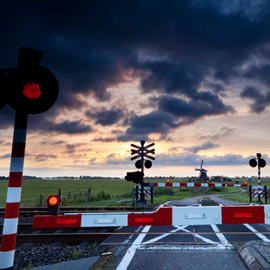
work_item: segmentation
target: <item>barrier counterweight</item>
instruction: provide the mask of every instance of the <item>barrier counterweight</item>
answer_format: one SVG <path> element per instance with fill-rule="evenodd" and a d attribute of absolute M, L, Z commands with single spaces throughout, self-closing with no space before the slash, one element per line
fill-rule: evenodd
<path fill-rule="evenodd" d="M 0 249 L 0 269 L 10 269 L 13 265 L 15 252 L 17 233 L 19 215 L 19 211 L 22 185 L 23 169 L 25 150 L 26 135 L 27 125 L 27 114 L 22 112 L 16 111 L 13 139 L 10 169 L 8 185 L 6 203 L 6 208 L 5 212 L 3 228 L 2 237 L 2 241 Z"/>

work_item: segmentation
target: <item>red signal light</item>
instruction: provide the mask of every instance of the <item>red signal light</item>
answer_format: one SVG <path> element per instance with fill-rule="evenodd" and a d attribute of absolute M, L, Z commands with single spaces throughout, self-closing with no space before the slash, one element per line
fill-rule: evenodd
<path fill-rule="evenodd" d="M 49 109 L 55 102 L 58 96 L 59 88 L 57 80 L 52 72 L 46 68 L 39 66 L 35 66 L 37 67 L 20 68 L 13 70 L 8 76 L 9 83 L 8 87 L 7 102 L 11 107 L 22 112 L 29 114 L 36 114 L 41 113 Z"/>
<path fill-rule="evenodd" d="M 42 90 L 41 92 L 40 87 L 38 83 L 33 82 L 29 82 L 25 84 L 23 88 L 23 95 L 28 98 L 31 99 L 35 99 L 39 98 L 42 94 Z"/>
<path fill-rule="evenodd" d="M 58 196 L 56 195 L 52 195 L 50 196 L 49 196 L 47 200 L 48 206 L 56 206 L 59 202 L 60 201 Z"/>

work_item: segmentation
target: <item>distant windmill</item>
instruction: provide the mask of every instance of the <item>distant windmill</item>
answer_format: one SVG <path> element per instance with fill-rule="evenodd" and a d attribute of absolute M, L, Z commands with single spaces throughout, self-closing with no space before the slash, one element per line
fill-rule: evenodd
<path fill-rule="evenodd" d="M 203 159 L 201 162 L 201 165 L 199 169 L 195 169 L 196 171 L 200 171 L 199 180 L 202 181 L 207 181 L 208 179 L 207 172 L 208 171 L 202 168 L 203 164 Z"/>

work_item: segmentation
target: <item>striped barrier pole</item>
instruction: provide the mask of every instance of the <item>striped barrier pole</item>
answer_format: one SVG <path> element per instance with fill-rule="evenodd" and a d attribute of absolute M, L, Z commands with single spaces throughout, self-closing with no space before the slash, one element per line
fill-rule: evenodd
<path fill-rule="evenodd" d="M 2 241 L 0 249 L 0 269 L 9 269 L 13 267 L 16 244 L 17 233 L 19 214 L 22 184 L 23 170 L 24 159 L 25 153 L 25 148 L 27 125 L 27 121 L 28 115 L 20 111 L 16 111 L 13 139 L 11 158 L 9 179 L 7 192 L 6 205 L 3 228 L 2 237 Z"/>
<path fill-rule="evenodd" d="M 261 193 L 260 195 L 261 188 L 261 184 L 260 169 L 260 164 L 258 161 L 258 199 L 260 203 L 261 201 Z"/>

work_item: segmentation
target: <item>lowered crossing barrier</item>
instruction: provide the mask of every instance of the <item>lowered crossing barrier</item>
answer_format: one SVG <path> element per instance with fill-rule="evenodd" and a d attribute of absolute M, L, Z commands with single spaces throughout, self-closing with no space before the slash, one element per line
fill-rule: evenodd
<path fill-rule="evenodd" d="M 247 223 L 252 224 L 260 223 L 265 224 L 270 224 L 270 205 L 243 205 L 241 206 L 197 206 L 178 207 L 174 206 L 170 207 L 166 206 L 159 207 L 156 211 L 150 212 L 129 212 L 107 213 L 87 213 L 67 214 L 55 216 L 35 216 L 33 220 L 33 228 L 38 229 L 47 228 L 90 227 L 107 227 L 130 226 L 145 226 L 145 225 L 160 226 L 200 225 L 225 224 L 243 224 Z"/>

